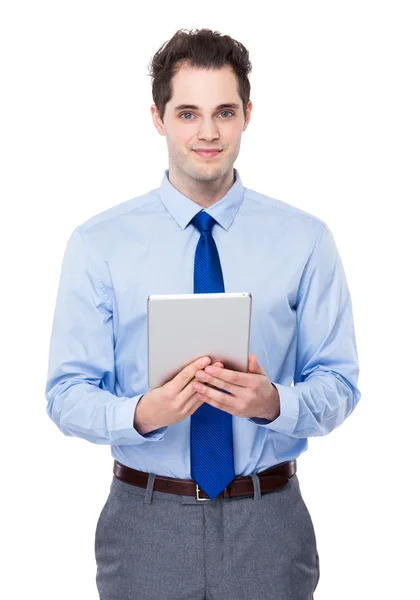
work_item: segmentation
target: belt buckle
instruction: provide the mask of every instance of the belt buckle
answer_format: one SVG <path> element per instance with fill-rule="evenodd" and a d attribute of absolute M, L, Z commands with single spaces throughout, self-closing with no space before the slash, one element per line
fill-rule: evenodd
<path fill-rule="evenodd" d="M 196 500 L 199 501 L 208 501 L 212 499 L 210 498 L 201 498 L 199 497 L 200 487 L 199 489 L 198 484 L 196 484 Z"/>

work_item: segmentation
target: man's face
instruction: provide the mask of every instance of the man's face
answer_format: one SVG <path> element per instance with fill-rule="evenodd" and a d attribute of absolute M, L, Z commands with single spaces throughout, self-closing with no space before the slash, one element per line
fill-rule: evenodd
<path fill-rule="evenodd" d="M 166 136 L 167 141 L 170 171 L 176 172 L 179 177 L 204 182 L 218 181 L 232 172 L 233 165 L 239 153 L 242 133 L 248 125 L 253 104 L 249 101 L 245 120 L 242 102 L 237 90 L 237 79 L 229 65 L 219 69 L 206 70 L 183 66 L 173 78 L 173 97 L 166 105 L 163 124 L 158 114 L 155 105 L 151 107 L 154 123 L 160 134 Z M 207 157 L 199 155 L 196 151 L 200 149 L 214 149 L 220 151 L 214 156 Z M 218 108 L 222 104 L 237 104 L 237 108 L 229 106 Z"/>

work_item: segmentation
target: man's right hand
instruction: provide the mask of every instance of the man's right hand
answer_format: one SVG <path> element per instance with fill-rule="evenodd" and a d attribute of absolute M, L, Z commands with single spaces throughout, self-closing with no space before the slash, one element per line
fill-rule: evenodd
<path fill-rule="evenodd" d="M 159 428 L 180 422 L 194 413 L 205 400 L 197 399 L 197 393 L 192 387 L 197 371 L 202 370 L 211 363 L 211 359 L 207 357 L 201 357 L 184 368 L 171 380 L 162 386 L 148 391 L 139 401 L 136 407 L 134 419 L 134 428 L 142 435 Z M 223 367 L 223 363 L 215 361 L 214 366 Z"/>

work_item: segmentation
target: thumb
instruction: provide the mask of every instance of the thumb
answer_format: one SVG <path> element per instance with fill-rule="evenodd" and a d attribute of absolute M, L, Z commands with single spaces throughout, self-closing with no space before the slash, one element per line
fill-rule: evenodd
<path fill-rule="evenodd" d="M 250 354 L 249 357 L 249 366 L 248 368 L 249 372 L 255 373 L 257 374 L 266 375 L 266 374 L 263 368 L 258 364 L 256 355 L 254 354 Z"/>

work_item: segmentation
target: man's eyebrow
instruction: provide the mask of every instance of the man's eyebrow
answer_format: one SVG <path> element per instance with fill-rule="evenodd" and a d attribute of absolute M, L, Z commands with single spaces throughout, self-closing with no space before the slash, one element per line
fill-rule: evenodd
<path fill-rule="evenodd" d="M 188 104 L 180 104 L 174 108 L 175 111 L 187 109 L 190 109 L 199 111 L 202 109 L 196 105 Z M 219 110 L 229 108 L 233 108 L 238 109 L 240 108 L 239 104 L 235 103 L 231 102 L 233 103 L 226 103 L 218 105 L 215 109 L 215 110 Z"/>

